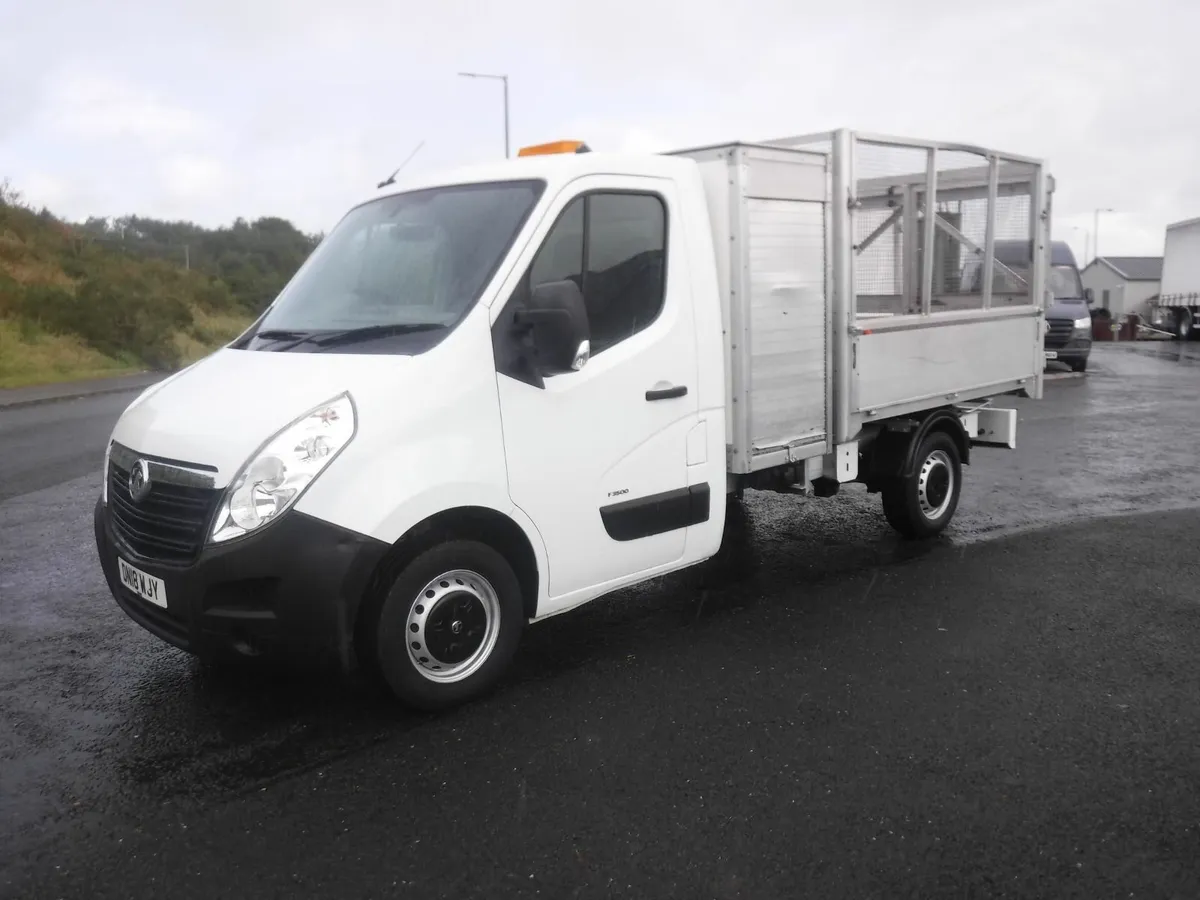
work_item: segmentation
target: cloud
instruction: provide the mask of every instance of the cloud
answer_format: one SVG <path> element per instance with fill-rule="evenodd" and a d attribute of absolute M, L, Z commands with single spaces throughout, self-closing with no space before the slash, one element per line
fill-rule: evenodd
<path fill-rule="evenodd" d="M 664 152 L 681 148 L 678 124 L 665 119 L 654 125 L 627 124 L 608 120 L 581 117 L 563 122 L 556 134 L 544 134 L 545 140 L 582 140 L 594 151 L 635 154 Z"/>
<path fill-rule="evenodd" d="M 153 90 L 112 76 L 77 71 L 65 73 L 49 88 L 44 115 L 45 126 L 53 133 L 69 140 L 132 140 L 158 148 L 198 142 L 212 136 L 214 129 L 204 118 L 193 111 L 169 101 Z"/>
<path fill-rule="evenodd" d="M 36 198 L 36 205 L 54 210 L 58 209 L 69 200 L 73 192 L 71 184 L 66 180 L 55 175 L 43 172 L 33 172 L 25 178 L 20 190 L 25 198 Z"/>
<path fill-rule="evenodd" d="M 599 8 L 546 0 L 412 2 L 408 0 L 183 0 L 168 4 L 129 0 L 117 6 L 70 0 L 20 4 L 0 35 L 0 161 L 15 186 L 70 215 L 179 215 L 214 224 L 239 216 L 285 215 L 309 230 L 325 229 L 424 140 L 409 172 L 494 159 L 504 152 L 501 85 L 456 77 L 461 69 L 509 74 L 512 147 L 563 137 L 586 139 L 594 148 L 645 153 L 725 140 L 756 140 L 841 126 L 983 144 L 1047 159 L 1058 183 L 1054 228 L 1061 235 L 1090 225 L 1095 207 L 1115 207 L 1102 223 L 1101 248 L 1114 253 L 1158 252 L 1165 222 L 1200 214 L 1200 93 L 1191 90 L 1191 37 L 1200 32 L 1200 2 L 1188 0 L 1009 0 L 1002 4 L 965 4 L 958 0 L 861 0 L 853 6 L 756 0 L 734 7 L 712 0 L 680 4 L 650 0 L 608 0 Z"/>
<path fill-rule="evenodd" d="M 183 154 L 166 159 L 160 168 L 159 177 L 165 188 L 179 202 L 197 204 L 228 192 L 232 185 L 227 173 L 221 162 L 213 158 L 192 154 Z"/>

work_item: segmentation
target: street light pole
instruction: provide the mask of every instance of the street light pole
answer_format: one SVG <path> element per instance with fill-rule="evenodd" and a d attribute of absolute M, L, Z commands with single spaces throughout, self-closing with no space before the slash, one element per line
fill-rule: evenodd
<path fill-rule="evenodd" d="M 505 155 L 506 159 L 510 157 L 509 122 L 509 103 L 508 76 L 504 74 L 492 74 L 468 72 L 459 72 L 460 77 L 478 78 L 498 80 L 502 82 L 503 88 L 504 120 L 504 133 Z"/>
<path fill-rule="evenodd" d="M 1102 212 L 1114 212 L 1113 208 L 1097 208 L 1094 213 L 1093 243 L 1093 260 L 1098 259 L 1099 223 L 1099 214 Z"/>
<path fill-rule="evenodd" d="M 1085 244 L 1083 258 L 1086 264 L 1090 260 L 1091 240 L 1091 231 L 1081 226 L 1071 226 L 1073 230 L 1083 231 L 1085 236 Z"/>

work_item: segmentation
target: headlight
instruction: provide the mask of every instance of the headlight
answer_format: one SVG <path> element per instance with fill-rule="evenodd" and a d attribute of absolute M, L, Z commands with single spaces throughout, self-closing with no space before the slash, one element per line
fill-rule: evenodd
<path fill-rule="evenodd" d="M 1074 321 L 1074 330 L 1078 332 L 1083 332 L 1090 333 L 1092 326 L 1092 320 L 1090 316 L 1087 317 L 1079 318 Z"/>
<path fill-rule="evenodd" d="M 353 437 L 356 430 L 356 416 L 353 402 L 348 394 L 344 393 L 310 411 L 280 431 L 246 463 L 225 491 L 213 526 L 211 541 L 219 542 L 242 536 L 263 526 L 287 510 Z"/>

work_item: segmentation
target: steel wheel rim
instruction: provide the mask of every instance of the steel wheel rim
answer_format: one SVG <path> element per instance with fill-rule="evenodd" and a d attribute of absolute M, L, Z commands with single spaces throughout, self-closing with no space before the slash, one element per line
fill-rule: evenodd
<path fill-rule="evenodd" d="M 475 673 L 488 659 L 498 640 L 501 613 L 498 594 L 489 581 L 478 573 L 463 568 L 446 572 L 431 580 L 414 598 L 407 617 L 406 640 L 409 659 L 415 670 L 428 680 L 438 683 L 450 683 L 460 681 Z"/>
<path fill-rule="evenodd" d="M 923 462 L 918 478 L 918 499 L 922 512 L 928 520 L 936 520 L 946 512 L 954 496 L 955 482 L 954 470 L 948 452 L 939 449 L 932 452 Z"/>

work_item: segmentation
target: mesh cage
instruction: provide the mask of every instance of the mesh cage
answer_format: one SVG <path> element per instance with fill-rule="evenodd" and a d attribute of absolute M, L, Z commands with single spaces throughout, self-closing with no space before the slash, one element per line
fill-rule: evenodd
<path fill-rule="evenodd" d="M 859 142 L 855 148 L 855 195 L 860 203 L 852 215 L 855 283 L 859 313 L 887 313 L 920 312 L 913 290 L 906 288 L 906 280 L 914 277 L 905 267 L 906 250 L 911 253 L 910 241 L 920 230 L 914 215 L 916 196 L 911 186 L 915 179 L 923 183 L 928 154 L 919 148 Z"/>
<path fill-rule="evenodd" d="M 1001 305 L 1030 304 L 1030 257 L 1032 242 L 1031 200 L 1037 169 L 1029 164 L 998 162 L 995 205 L 989 216 L 989 159 L 981 154 L 957 150 L 941 150 L 935 153 L 936 193 L 933 202 L 934 223 L 929 308 L 931 314 Z M 931 214 L 927 188 L 930 149 L 859 139 L 854 145 L 855 205 L 852 216 L 856 302 L 858 316 L 916 314 L 924 311 L 927 217 Z M 994 248 L 991 294 L 987 295 L 984 261 L 989 219 L 993 224 Z"/>

